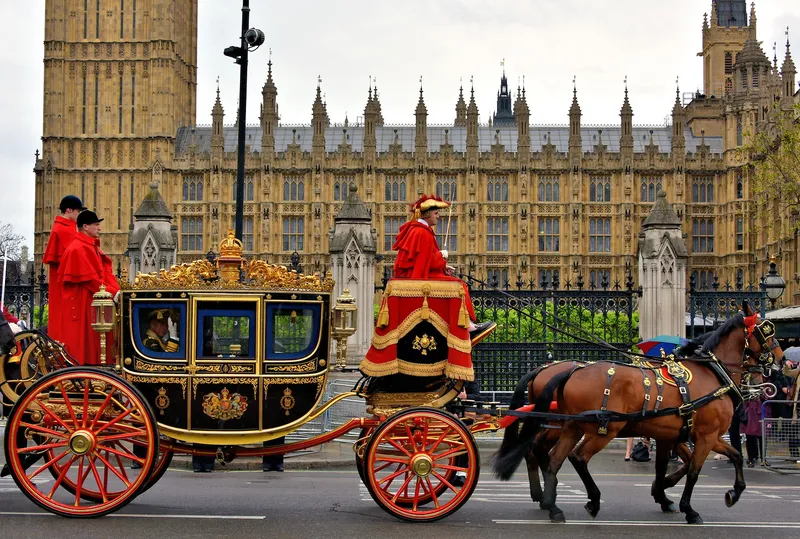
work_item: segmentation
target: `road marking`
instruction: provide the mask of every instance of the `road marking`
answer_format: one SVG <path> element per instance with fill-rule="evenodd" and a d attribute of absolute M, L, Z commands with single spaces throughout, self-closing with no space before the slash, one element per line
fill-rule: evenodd
<path fill-rule="evenodd" d="M 194 519 L 217 520 L 265 520 L 266 516 L 227 515 L 189 515 L 149 514 L 109 514 L 104 518 L 143 518 L 166 519 Z M 24 516 L 47 517 L 57 516 L 51 513 L 29 512 L 0 512 L 0 516 Z"/>
<path fill-rule="evenodd" d="M 748 485 L 746 490 L 754 491 L 763 490 L 781 490 L 785 489 L 794 490 L 800 490 L 800 486 L 770 486 L 752 485 Z M 704 488 L 727 489 L 731 489 L 732 485 L 714 485 L 696 484 L 694 488 Z M 645 487 L 650 488 L 652 484 L 634 484 L 635 487 Z"/>
<path fill-rule="evenodd" d="M 568 521 L 564 523 L 555 523 L 545 520 L 501 520 L 497 519 L 492 522 L 501 525 L 544 525 L 559 526 L 563 525 L 586 526 L 616 526 L 620 527 L 624 526 L 641 527 L 659 526 L 684 527 L 688 525 L 684 522 L 654 521 L 608 521 L 582 520 Z M 788 522 L 778 523 L 774 522 L 770 523 L 760 522 L 707 522 L 700 526 L 705 527 L 715 527 L 726 528 L 730 527 L 743 528 L 763 528 L 786 529 L 800 529 L 800 523 Z"/>

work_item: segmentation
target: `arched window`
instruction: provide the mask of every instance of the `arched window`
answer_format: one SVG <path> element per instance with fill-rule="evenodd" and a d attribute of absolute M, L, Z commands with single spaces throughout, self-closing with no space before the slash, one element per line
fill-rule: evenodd
<path fill-rule="evenodd" d="M 404 202 L 406 199 L 406 176 L 387 176 L 385 180 L 385 200 L 388 202 Z"/>
<path fill-rule="evenodd" d="M 304 192 L 304 180 L 302 176 L 284 176 L 284 201 L 305 201 Z"/>
<path fill-rule="evenodd" d="M 494 176 L 488 178 L 487 185 L 487 201 L 494 202 L 508 202 L 508 186 L 507 177 L 503 176 Z"/>

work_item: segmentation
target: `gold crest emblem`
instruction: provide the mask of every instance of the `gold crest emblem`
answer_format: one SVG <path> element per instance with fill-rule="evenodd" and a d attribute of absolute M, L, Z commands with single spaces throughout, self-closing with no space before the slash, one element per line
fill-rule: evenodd
<path fill-rule="evenodd" d="M 169 407 L 170 401 L 169 397 L 166 394 L 166 390 L 163 386 L 158 389 L 158 394 L 155 399 L 155 405 L 160 411 L 160 415 L 164 415 L 164 410 Z"/>
<path fill-rule="evenodd" d="M 280 404 L 281 408 L 285 411 L 285 415 L 289 415 L 291 410 L 295 405 L 295 399 L 292 395 L 291 389 L 287 387 L 283 392 L 283 396 L 280 400 Z"/>
<path fill-rule="evenodd" d="M 414 341 L 412 347 L 413 349 L 421 351 L 421 355 L 427 355 L 429 350 L 433 351 L 437 349 L 437 344 L 434 337 L 423 334 L 422 337 L 417 336 Z"/>
<path fill-rule="evenodd" d="M 226 420 L 241 418 L 248 407 L 248 398 L 237 393 L 231 394 L 227 388 L 223 388 L 220 394 L 214 393 L 209 393 L 203 397 L 203 410 L 205 414 L 214 419 L 225 421 Z"/>

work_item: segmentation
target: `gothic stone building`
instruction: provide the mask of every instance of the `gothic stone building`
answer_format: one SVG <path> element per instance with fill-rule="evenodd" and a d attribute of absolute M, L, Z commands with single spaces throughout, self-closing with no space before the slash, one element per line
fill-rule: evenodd
<path fill-rule="evenodd" d="M 782 69 L 766 58 L 757 39 L 755 10 L 748 17 L 744 0 L 715 0 L 703 26 L 704 90 L 685 102 L 677 91 L 670 121 L 666 126 L 636 127 L 626 87 L 617 124 L 606 126 L 583 126 L 577 90 L 573 91 L 567 126 L 535 126 L 523 89 L 510 90 L 504 73 L 492 122 L 482 125 L 473 91 L 458 90 L 453 125 L 429 125 L 422 87 L 415 111 L 415 126 L 384 124 L 378 88 L 368 88 L 363 118 L 356 124 L 332 125 L 318 85 L 310 125 L 284 124 L 278 114 L 278 92 L 271 65 L 262 93 L 260 125 L 247 128 L 244 245 L 249 255 L 286 264 L 296 250 L 306 270 L 328 264 L 328 232 L 352 182 L 370 207 L 383 261 L 376 271 L 393 263 L 391 247 L 399 226 L 409 218 L 408 205 L 422 193 L 434 192 L 454 203 L 451 219 L 441 220 L 439 233 L 458 268 L 498 282 L 576 280 L 580 273 L 586 284 L 625 282 L 626 270 L 634 265 L 641 224 L 662 188 L 683 222 L 690 251 L 689 268 L 699 286 L 711 286 L 715 277 L 721 282 L 755 282 L 764 270 L 756 251 L 772 250 L 778 240 L 756 233 L 748 169 L 733 154 L 744 133 L 767 119 L 771 103 L 792 104 L 795 73 L 788 46 Z M 196 125 L 197 0 L 47 1 L 43 152 L 36 164 L 36 252 L 40 257 L 60 197 L 74 192 L 105 218 L 103 240 L 106 251 L 118 258 L 124 254 L 135 208 L 156 181 L 177 225 L 179 262 L 198 258 L 214 247 L 232 224 L 235 202 L 236 126 L 226 125 L 219 93 L 211 111 L 211 127 Z M 782 256 L 788 261 L 794 251 L 784 247 Z"/>

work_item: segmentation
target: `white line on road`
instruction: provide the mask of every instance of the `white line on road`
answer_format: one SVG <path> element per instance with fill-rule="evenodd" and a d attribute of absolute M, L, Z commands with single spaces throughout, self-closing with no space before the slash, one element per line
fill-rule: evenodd
<path fill-rule="evenodd" d="M 104 518 L 144 518 L 177 519 L 196 519 L 219 520 L 264 520 L 266 516 L 225 515 L 183 515 L 179 514 L 175 515 L 163 514 L 110 514 Z M 24 516 L 47 517 L 57 516 L 49 513 L 29 512 L 0 512 L 0 516 Z"/>
<path fill-rule="evenodd" d="M 544 520 L 493 520 L 494 524 L 523 525 L 550 525 L 554 526 L 565 525 L 588 526 L 622 526 L 643 527 L 658 526 L 687 527 L 687 523 L 681 522 L 655 521 L 592 521 L 582 520 L 568 521 L 564 523 L 554 523 Z M 706 522 L 701 526 L 708 527 L 716 527 L 725 528 L 729 527 L 744 528 L 763 528 L 786 529 L 800 529 L 800 523 L 782 522 L 784 523 L 777 522 L 768 523 L 762 522 Z"/>
<path fill-rule="evenodd" d="M 800 490 L 800 486 L 770 486 L 752 485 L 748 485 L 746 490 L 781 490 L 785 489 L 792 490 Z M 714 485 L 696 484 L 694 488 L 732 489 L 732 485 Z M 652 484 L 634 484 L 635 487 L 645 487 L 650 488 Z"/>

